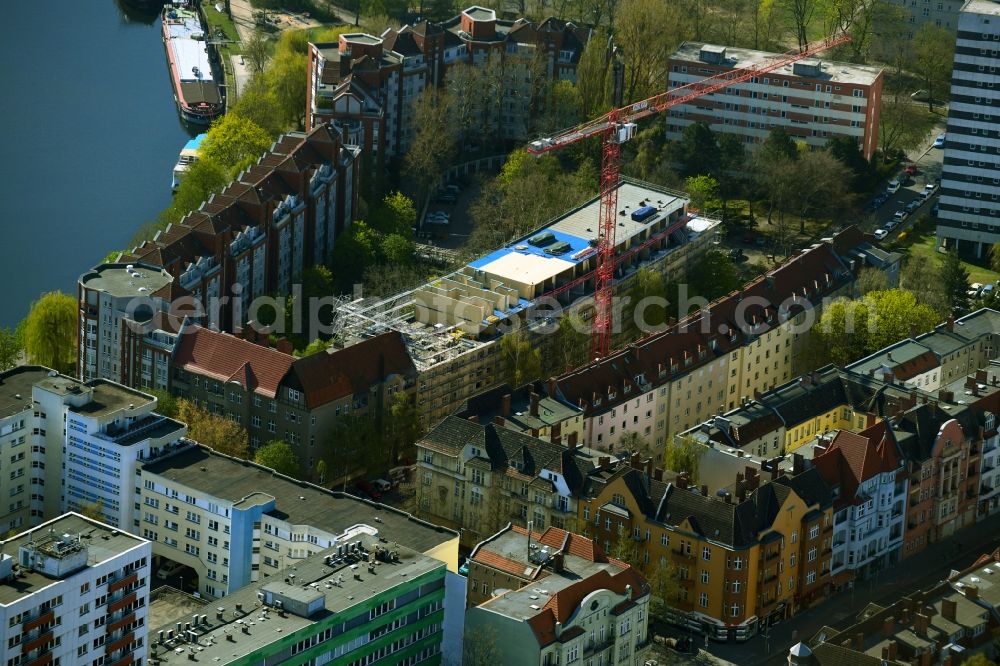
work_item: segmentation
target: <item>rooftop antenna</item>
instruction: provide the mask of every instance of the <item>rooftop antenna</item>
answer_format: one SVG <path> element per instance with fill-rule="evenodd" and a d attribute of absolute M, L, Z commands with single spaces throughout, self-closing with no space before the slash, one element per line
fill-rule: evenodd
<path fill-rule="evenodd" d="M 527 555 L 530 562 L 531 552 L 530 548 L 531 544 L 531 533 L 533 525 L 533 521 L 527 521 L 527 544 L 528 546 Z"/>

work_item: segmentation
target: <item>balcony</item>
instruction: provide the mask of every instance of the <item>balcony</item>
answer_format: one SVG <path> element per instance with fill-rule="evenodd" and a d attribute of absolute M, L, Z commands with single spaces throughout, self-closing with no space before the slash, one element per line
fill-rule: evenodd
<path fill-rule="evenodd" d="M 126 615 L 120 619 L 107 625 L 107 632 L 112 633 L 126 626 L 132 622 L 134 622 L 136 617 L 134 612 Z"/>
<path fill-rule="evenodd" d="M 107 661 L 105 661 L 105 666 L 129 666 L 134 662 L 134 658 L 132 653 L 124 655 L 121 659 L 110 663 Z"/>
<path fill-rule="evenodd" d="M 49 630 L 34 637 L 29 636 L 29 640 L 23 643 L 22 644 L 21 654 L 25 655 L 40 648 L 53 640 L 54 633 L 50 630 Z"/>
<path fill-rule="evenodd" d="M 138 574 L 131 574 L 108 585 L 108 592 L 113 593 L 130 585 L 138 582 Z"/>
<path fill-rule="evenodd" d="M 32 619 L 29 619 L 24 622 L 22 626 L 22 632 L 27 633 L 37 628 L 54 621 L 54 611 L 50 610 Z"/>
<path fill-rule="evenodd" d="M 763 561 L 768 562 L 777 558 L 780 556 L 780 551 L 772 551 L 765 553 Z"/>
<path fill-rule="evenodd" d="M 53 655 L 51 651 L 49 651 L 28 662 L 22 662 L 22 666 L 47 666 L 53 662 Z"/>
<path fill-rule="evenodd" d="M 136 595 L 134 592 L 116 601 L 108 604 L 108 613 L 109 615 L 127 606 L 136 601 Z"/>
<path fill-rule="evenodd" d="M 695 555 L 691 552 L 680 548 L 672 549 L 673 554 L 677 557 L 688 560 L 695 560 Z"/>
<path fill-rule="evenodd" d="M 135 636 L 133 632 L 128 632 L 120 638 L 112 642 L 105 644 L 105 654 L 107 655 L 122 650 L 135 640 Z"/>
<path fill-rule="evenodd" d="M 614 645 L 614 635 L 606 637 L 603 641 L 599 640 L 588 640 L 584 647 L 583 656 L 585 659 L 602 652 L 606 650 Z"/>

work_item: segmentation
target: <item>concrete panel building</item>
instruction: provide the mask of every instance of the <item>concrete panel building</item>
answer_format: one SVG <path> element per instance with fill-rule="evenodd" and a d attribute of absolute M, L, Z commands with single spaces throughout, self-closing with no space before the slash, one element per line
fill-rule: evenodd
<path fill-rule="evenodd" d="M 848 137 L 854 140 L 865 157 L 870 160 L 878 146 L 879 117 L 883 75 L 881 68 L 810 59 L 799 61 L 776 71 L 670 109 L 667 121 L 667 139 L 679 139 L 685 126 L 698 122 L 707 122 L 714 132 L 735 134 L 752 147 L 762 143 L 772 127 L 783 127 L 793 140 L 802 141 L 814 148 L 822 148 L 831 137 Z M 781 54 L 685 41 L 669 59 L 669 87 L 674 88 L 725 72 L 761 65 Z"/>
<path fill-rule="evenodd" d="M 67 513 L 0 543 L 0 658 L 6 664 L 29 666 L 46 664 L 126 666 L 146 663 L 148 644 L 146 639 L 151 556 L 151 549 L 148 541 L 74 513 Z"/>

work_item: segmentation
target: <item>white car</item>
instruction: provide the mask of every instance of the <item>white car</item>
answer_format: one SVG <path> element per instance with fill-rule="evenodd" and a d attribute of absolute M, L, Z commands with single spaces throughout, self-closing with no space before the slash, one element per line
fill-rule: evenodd
<path fill-rule="evenodd" d="M 893 179 L 888 182 L 886 190 L 887 194 L 894 194 L 901 188 L 901 184 L 898 179 Z"/>
<path fill-rule="evenodd" d="M 183 567 L 183 565 L 179 563 L 171 561 L 167 561 L 156 571 L 156 577 L 161 580 L 166 580 L 179 572 Z"/>
<path fill-rule="evenodd" d="M 929 197 L 934 194 L 938 187 L 938 185 L 934 183 L 929 183 L 924 186 L 923 195 L 925 198 Z"/>
<path fill-rule="evenodd" d="M 980 283 L 972 283 L 967 291 L 967 295 L 972 298 L 976 298 L 979 297 L 983 289 L 984 285 Z"/>
<path fill-rule="evenodd" d="M 433 211 L 428 213 L 427 217 L 429 218 L 438 217 L 436 218 L 450 219 L 450 214 L 444 211 L 437 210 L 439 211 Z"/>
<path fill-rule="evenodd" d="M 946 137 L 946 133 L 940 133 L 936 138 L 933 144 L 933 148 L 943 148 L 945 143 Z"/>
<path fill-rule="evenodd" d="M 874 233 L 874 238 L 877 240 L 881 240 L 887 237 L 889 232 L 886 228 L 878 228 Z"/>

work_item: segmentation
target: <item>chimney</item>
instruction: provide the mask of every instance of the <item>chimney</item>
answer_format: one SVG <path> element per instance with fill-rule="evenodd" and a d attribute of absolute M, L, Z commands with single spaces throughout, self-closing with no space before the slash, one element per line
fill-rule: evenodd
<path fill-rule="evenodd" d="M 855 650 L 859 651 L 863 651 L 864 641 L 864 634 L 861 632 L 857 632 L 854 637 L 854 642 Z"/>
<path fill-rule="evenodd" d="M 252 343 L 256 343 L 256 331 L 253 325 L 249 325 L 243 329 L 242 333 L 242 337 L 246 340 Z"/>
<path fill-rule="evenodd" d="M 882 631 L 883 635 L 888 638 L 894 634 L 895 620 L 893 616 L 888 616 L 883 620 Z"/>
<path fill-rule="evenodd" d="M 557 390 L 557 380 L 555 377 L 551 377 L 548 381 L 548 393 L 549 397 L 555 397 Z"/>
<path fill-rule="evenodd" d="M 575 431 L 568 433 L 567 441 L 567 445 L 570 450 L 577 448 L 578 433 Z"/>
<path fill-rule="evenodd" d="M 653 459 L 650 457 L 645 460 L 645 468 L 647 480 L 653 476 Z"/>
<path fill-rule="evenodd" d="M 505 424 L 505 420 L 503 416 L 495 416 L 493 420 L 493 423 L 498 426 L 503 427 Z"/>
<path fill-rule="evenodd" d="M 955 319 L 953 315 L 948 317 L 946 325 L 946 329 L 951 333 L 954 329 Z"/>
<path fill-rule="evenodd" d="M 642 457 L 640 453 L 636 452 L 630 456 L 630 466 L 634 469 L 639 470 L 643 470 Z"/>
<path fill-rule="evenodd" d="M 530 412 L 531 416 L 538 417 L 539 413 L 539 395 L 533 391 L 530 394 Z"/>
<path fill-rule="evenodd" d="M 919 636 L 926 639 L 930 618 L 922 612 L 916 614 L 914 621 L 914 632 Z"/>
<path fill-rule="evenodd" d="M 611 458 L 608 456 L 598 456 L 598 464 L 599 468 L 603 470 L 607 470 L 610 468 L 610 464 Z"/>
<path fill-rule="evenodd" d="M 975 380 L 979 383 L 987 384 L 987 373 L 985 369 L 977 369 L 975 373 Z"/>
<path fill-rule="evenodd" d="M 676 479 L 676 484 L 678 488 L 683 489 L 687 489 L 688 485 L 688 479 L 686 473 L 681 473 Z"/>
<path fill-rule="evenodd" d="M 707 497 L 708 495 L 708 486 L 703 484 L 702 486 L 701 484 L 701 495 Z"/>
<path fill-rule="evenodd" d="M 805 468 L 804 459 L 803 455 L 796 452 L 792 454 L 793 461 L 792 459 L 793 465 L 792 470 L 793 474 L 797 475 L 803 472 Z"/>
<path fill-rule="evenodd" d="M 897 656 L 898 649 L 898 645 L 895 640 L 891 640 L 888 645 L 889 655 L 889 660 L 895 660 Z"/>
<path fill-rule="evenodd" d="M 963 589 L 964 594 L 967 599 L 974 602 L 978 600 L 978 587 L 974 586 L 970 586 L 966 585 Z"/>
<path fill-rule="evenodd" d="M 563 572 L 564 564 L 564 555 L 561 550 L 553 555 L 552 560 L 552 567 L 555 572 L 559 573 Z"/>
<path fill-rule="evenodd" d="M 955 622 L 956 610 L 957 602 L 953 599 L 944 598 L 942 601 L 941 613 L 944 618 L 952 622 Z"/>
<path fill-rule="evenodd" d="M 502 401 L 502 408 L 501 413 L 503 417 L 508 417 L 510 413 L 511 405 L 511 394 L 503 394 Z"/>
<path fill-rule="evenodd" d="M 663 469 L 658 467 L 653 469 L 653 478 L 658 481 L 662 481 L 663 477 Z"/>
<path fill-rule="evenodd" d="M 287 355 L 291 355 L 294 351 L 294 347 L 291 341 L 286 338 L 280 338 L 277 342 L 276 347 L 278 351 Z"/>

